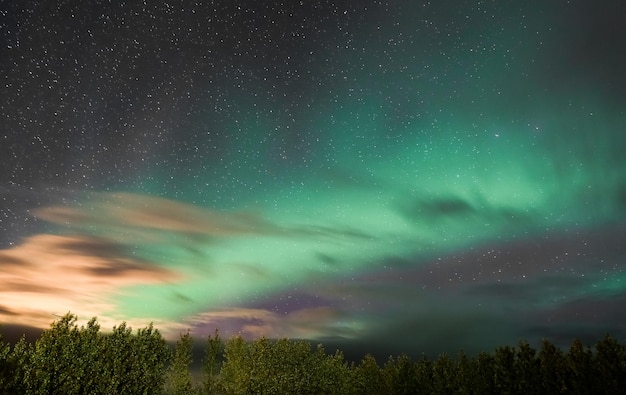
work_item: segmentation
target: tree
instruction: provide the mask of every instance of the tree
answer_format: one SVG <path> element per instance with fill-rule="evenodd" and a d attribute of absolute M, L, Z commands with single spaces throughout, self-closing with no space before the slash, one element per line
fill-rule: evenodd
<path fill-rule="evenodd" d="M 626 387 L 626 347 L 618 343 L 615 339 L 607 335 L 595 345 L 596 351 L 594 363 L 601 386 L 606 394 L 616 394 L 623 393 Z"/>
<path fill-rule="evenodd" d="M 567 383 L 568 367 L 564 357 L 560 349 L 544 338 L 539 354 L 540 368 L 540 374 L 543 393 L 550 394 L 567 393 L 568 391 Z"/>
<path fill-rule="evenodd" d="M 126 326 L 125 321 L 119 325 L 113 327 L 112 331 L 103 337 L 103 368 L 101 376 L 105 393 L 129 393 L 132 387 L 128 380 L 130 373 L 130 367 L 133 362 L 133 350 L 131 341 L 132 335 L 132 328 Z"/>
<path fill-rule="evenodd" d="M 131 329 L 123 323 L 118 327 L 114 327 L 111 334 L 104 336 L 99 332 L 100 328 L 96 318 L 92 318 L 85 327 L 78 328 L 76 324 L 77 317 L 69 313 L 53 323 L 50 329 L 46 330 L 36 342 L 28 368 L 25 372 L 26 393 L 33 394 L 47 393 L 52 394 L 78 394 L 133 393 L 154 394 L 160 391 L 160 379 L 156 387 L 150 382 L 146 382 L 140 373 L 146 366 L 142 359 L 150 356 L 149 352 L 143 355 L 138 352 Z M 151 350 L 151 353 L 159 352 L 158 347 Z"/>
<path fill-rule="evenodd" d="M 569 351 L 565 357 L 568 365 L 568 370 L 570 374 L 571 386 L 572 393 L 577 394 L 585 394 L 594 393 L 593 388 L 599 388 L 595 384 L 596 379 L 593 369 L 593 354 L 590 350 L 585 348 L 579 339 L 575 339 L 571 345 Z"/>
<path fill-rule="evenodd" d="M 417 393 L 425 393 L 429 394 L 434 391 L 433 362 L 424 355 L 415 363 L 415 368 L 416 380 L 418 387 Z"/>
<path fill-rule="evenodd" d="M 413 394 L 418 392 L 419 386 L 417 380 L 416 366 L 406 354 L 402 354 L 396 358 L 390 357 L 383 368 L 383 374 L 385 378 L 387 388 L 394 394 Z"/>
<path fill-rule="evenodd" d="M 270 388 L 274 390 L 274 393 L 297 393 L 302 394 L 319 393 L 316 371 L 317 366 L 313 366 L 312 362 L 311 343 L 304 341 L 294 341 L 284 338 L 271 343 L 267 357 L 269 358 L 265 363 L 275 372 L 273 375 Z"/>
<path fill-rule="evenodd" d="M 258 339 L 247 343 L 240 337 L 231 339 L 224 344 L 216 331 L 214 336 L 208 336 L 203 362 L 204 392 L 226 394 L 361 394 L 365 393 L 406 394 L 420 393 L 441 394 L 501 394 L 549 394 L 562 393 L 585 394 L 589 393 L 620 394 L 626 386 L 626 346 L 607 335 L 595 345 L 595 353 L 575 339 L 566 355 L 545 339 L 538 353 L 526 342 L 520 342 L 517 347 L 499 347 L 493 354 L 481 353 L 474 359 L 461 352 L 455 362 L 443 353 L 434 362 L 424 357 L 413 363 L 408 356 L 389 357 L 382 369 L 370 353 L 357 365 L 348 366 L 340 350 L 329 356 L 320 344 L 313 350 L 309 342 L 303 341 Z M 50 325 L 33 346 L 22 337 L 12 348 L 0 335 L 0 394 L 160 394 L 195 394 L 191 373 L 193 341 L 188 331 L 180 336 L 172 352 L 152 324 L 134 333 L 125 323 L 113 328 L 111 334 L 101 334 L 96 317 L 80 328 L 76 325 L 77 317 L 69 313 Z"/>
<path fill-rule="evenodd" d="M 476 384 L 477 372 L 477 362 L 462 351 L 457 355 L 456 368 L 456 379 L 458 387 L 458 394 L 467 394 L 474 393 L 473 390 Z"/>
<path fill-rule="evenodd" d="M 88 322 L 86 327 L 81 327 L 77 334 L 75 341 L 77 342 L 75 349 L 80 358 L 83 362 L 79 372 L 80 376 L 79 383 L 76 389 L 81 393 L 97 393 L 101 390 L 102 384 L 100 377 L 100 373 L 102 369 L 102 361 L 101 357 L 103 349 L 103 343 L 99 325 L 95 317 Z"/>
<path fill-rule="evenodd" d="M 164 378 L 165 368 L 169 358 L 169 350 L 165 341 L 161 336 L 158 330 L 154 329 L 152 324 L 145 328 L 137 330 L 136 336 L 132 334 L 132 329 L 124 322 L 114 328 L 110 334 L 100 335 L 99 342 L 100 354 L 95 364 L 100 371 L 95 375 L 99 390 L 93 392 L 106 394 L 115 393 L 159 394 L 162 390 Z"/>
<path fill-rule="evenodd" d="M 12 369 L 10 373 L 12 381 L 10 383 L 8 394 L 22 394 L 27 393 L 27 384 L 29 381 L 32 373 L 31 366 L 31 362 L 34 349 L 32 344 L 26 340 L 24 334 L 17 343 L 13 347 L 9 358 L 9 362 Z"/>
<path fill-rule="evenodd" d="M 11 348 L 9 344 L 4 339 L 0 332 L 0 394 L 10 393 L 12 380 L 11 376 L 11 372 L 14 368 L 11 363 L 10 358 Z"/>
<path fill-rule="evenodd" d="M 367 354 L 356 367 L 354 372 L 355 386 L 357 393 L 366 394 L 364 393 L 379 394 L 389 393 L 389 392 L 384 379 L 383 373 L 375 359 L 371 354 Z"/>
<path fill-rule="evenodd" d="M 225 361 L 222 366 L 221 373 L 224 389 L 227 394 L 246 394 L 252 392 L 251 385 L 252 361 L 250 355 L 249 347 L 242 337 L 238 336 L 230 339 L 225 343 L 224 354 Z"/>
<path fill-rule="evenodd" d="M 191 373 L 189 369 L 193 361 L 192 357 L 193 341 L 188 330 L 186 333 L 181 335 L 175 346 L 171 363 L 168 369 L 165 384 L 165 393 L 175 395 L 190 395 L 195 392 L 193 386 Z"/>
<path fill-rule="evenodd" d="M 541 389 L 540 370 L 540 362 L 537 356 L 536 350 L 529 345 L 527 341 L 519 341 L 516 353 L 516 359 L 514 365 L 516 381 L 515 382 L 515 393 L 524 394 L 538 393 Z"/>
<path fill-rule="evenodd" d="M 496 362 L 494 356 L 486 352 L 482 352 L 477 355 L 476 361 L 477 377 L 475 381 L 475 393 L 480 394 L 495 394 L 499 393 L 496 387 L 496 383 L 495 379 L 496 373 Z"/>
<path fill-rule="evenodd" d="M 511 394 L 514 390 L 516 381 L 515 372 L 515 356 L 516 354 L 514 348 L 510 346 L 506 346 L 502 347 L 498 347 L 495 351 L 494 356 L 494 363 L 495 373 L 494 378 L 496 390 L 500 393 L 504 393 Z"/>
<path fill-rule="evenodd" d="M 249 385 L 253 393 L 265 393 L 272 394 L 275 387 L 279 387 L 281 378 L 276 370 L 278 366 L 276 362 L 272 360 L 272 356 L 271 343 L 269 339 L 262 337 L 249 344 L 249 360 L 251 372 L 249 379 Z"/>
<path fill-rule="evenodd" d="M 138 343 L 139 336 L 134 336 L 131 328 L 124 323 L 114 328 L 110 335 L 103 335 L 100 331 L 100 326 L 94 316 L 86 325 L 77 330 L 75 351 L 77 356 L 77 360 L 81 362 L 80 368 L 73 372 L 79 377 L 77 388 L 79 394 L 87 393 L 96 394 L 117 391 L 140 393 L 154 393 L 160 390 L 159 379 L 156 385 L 143 374 L 147 367 L 143 360 L 160 351 L 157 346 L 139 350 Z M 158 372 L 160 378 L 163 372 Z"/>
<path fill-rule="evenodd" d="M 132 339 L 132 346 L 136 356 L 133 367 L 136 393 L 147 394 L 158 394 L 163 386 L 166 367 L 170 357 L 170 351 L 165 340 L 151 322 L 147 327 L 139 329 L 136 334 Z"/>
<path fill-rule="evenodd" d="M 312 372 L 312 380 L 316 385 L 311 389 L 311 393 L 320 394 L 347 394 L 351 392 L 350 381 L 350 370 L 342 352 L 338 350 L 333 354 L 327 355 L 322 345 L 318 345 L 309 363 L 310 368 Z"/>
<path fill-rule="evenodd" d="M 11 347 L 8 342 L 5 342 L 0 333 L 0 394 L 23 394 L 27 392 L 26 382 L 27 382 L 30 366 L 30 362 L 32 355 L 32 345 L 26 341 L 23 335 L 20 340 Z"/>
<path fill-rule="evenodd" d="M 77 317 L 69 313 L 59 320 L 52 323 L 50 329 L 45 330 L 36 342 L 31 362 L 32 373 L 29 377 L 28 386 L 28 393 L 37 394 L 47 393 L 52 394 L 76 394 L 80 393 L 81 380 L 85 378 L 83 366 L 88 363 L 79 352 L 79 331 L 75 324 Z"/>
<path fill-rule="evenodd" d="M 343 358 L 343 354 L 339 352 L 327 356 L 322 346 L 318 346 L 313 353 L 310 342 L 284 339 L 273 341 L 262 337 L 250 343 L 245 342 L 241 337 L 235 337 L 226 342 L 224 351 L 225 359 L 221 371 L 221 382 L 223 386 L 223 391 L 229 394 L 249 394 L 253 393 L 274 394 L 317 394 L 350 393 L 349 384 L 349 370 Z"/>
<path fill-rule="evenodd" d="M 220 392 L 220 385 L 219 374 L 223 362 L 224 344 L 220 337 L 217 329 L 216 329 L 213 336 L 209 335 L 207 338 L 205 345 L 205 354 L 202 362 L 203 376 L 203 388 L 206 394 L 211 394 Z"/>
<path fill-rule="evenodd" d="M 457 388 L 456 383 L 456 369 L 454 361 L 445 353 L 438 356 L 433 365 L 433 393 L 438 394 L 448 394 L 456 392 Z"/>

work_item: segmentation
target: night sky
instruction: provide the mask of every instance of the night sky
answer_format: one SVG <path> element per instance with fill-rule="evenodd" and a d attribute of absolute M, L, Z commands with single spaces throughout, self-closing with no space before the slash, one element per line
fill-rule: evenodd
<path fill-rule="evenodd" d="M 593 343 L 608 332 L 622 341 L 626 336 L 626 6 L 624 1 L 361 1 L 188 1 L 0 1 L 0 323 L 43 328 L 69 310 L 83 322 L 96 315 L 105 330 L 123 321 L 137 329 L 151 322 L 171 339 L 188 328 L 199 338 L 219 329 L 222 336 L 302 338 L 360 352 L 420 354 L 491 351 L 497 346 L 546 339 L 566 346 L 574 337 Z"/>

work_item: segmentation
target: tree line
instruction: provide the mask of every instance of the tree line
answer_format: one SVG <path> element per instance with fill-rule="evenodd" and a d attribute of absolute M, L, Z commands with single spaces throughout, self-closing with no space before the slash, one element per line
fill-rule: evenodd
<path fill-rule="evenodd" d="M 314 348 L 308 341 L 286 339 L 272 340 L 265 338 L 249 341 L 236 337 L 223 341 L 217 331 L 205 339 L 201 378 L 195 378 L 191 375 L 193 340 L 189 332 L 182 334 L 172 348 L 152 325 L 134 331 L 123 322 L 109 333 L 102 333 L 96 319 L 92 319 L 84 326 L 78 327 L 76 316 L 69 313 L 46 329 L 33 345 L 23 338 L 11 345 L 0 336 L 0 394 L 308 394 L 609 394 L 623 394 L 626 387 L 626 346 L 607 335 L 591 348 L 576 339 L 565 353 L 545 339 L 538 350 L 522 341 L 516 346 L 505 346 L 472 357 L 462 352 L 453 357 L 443 353 L 433 360 L 425 357 L 413 361 L 408 355 L 391 356 L 380 365 L 370 353 L 357 363 L 348 363 L 340 350 L 328 354 L 321 344 Z"/>

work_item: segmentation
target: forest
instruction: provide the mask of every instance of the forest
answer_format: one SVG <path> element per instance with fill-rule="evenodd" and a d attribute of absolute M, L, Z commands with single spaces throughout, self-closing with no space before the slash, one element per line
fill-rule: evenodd
<path fill-rule="evenodd" d="M 626 387 L 626 345 L 607 335 L 591 348 L 574 339 L 568 350 L 563 351 L 545 339 L 537 350 L 523 340 L 515 346 L 505 346 L 472 357 L 460 351 L 456 356 L 442 354 L 432 360 L 424 356 L 414 361 L 407 355 L 392 356 L 380 363 L 369 353 L 358 363 L 346 361 L 341 351 L 329 353 L 320 345 L 301 340 L 259 338 L 250 342 L 238 337 L 222 340 L 217 331 L 204 340 L 201 375 L 191 375 L 193 339 L 189 332 L 181 334 L 175 345 L 170 346 L 153 325 L 134 331 L 123 322 L 108 332 L 101 332 L 96 317 L 79 328 L 76 316 L 69 313 L 54 322 L 33 344 L 23 337 L 12 345 L 0 336 L 0 394 L 352 394 L 623 394 Z"/>

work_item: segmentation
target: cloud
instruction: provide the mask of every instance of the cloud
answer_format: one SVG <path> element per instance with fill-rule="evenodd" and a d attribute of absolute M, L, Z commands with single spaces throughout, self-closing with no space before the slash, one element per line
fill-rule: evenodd
<path fill-rule="evenodd" d="M 433 196 L 425 195 L 399 199 L 395 206 L 400 215 L 412 223 L 440 224 L 444 222 L 453 222 L 463 226 L 468 226 L 467 221 L 472 221 L 476 223 L 488 223 L 496 225 L 505 225 L 512 224 L 517 227 L 531 223 L 533 210 L 528 207 L 514 207 L 508 202 L 493 203 L 480 194 L 476 193 L 470 197 L 460 194 L 437 195 Z"/>
<path fill-rule="evenodd" d="M 293 257 L 304 257 L 324 267 L 309 249 L 324 243 L 336 247 L 373 238 L 358 230 L 320 224 L 277 224 L 251 212 L 219 212 L 173 200 L 128 193 L 91 193 L 78 204 L 67 206 L 50 206 L 33 210 L 35 217 L 60 226 L 53 229 L 60 234 L 39 234 L 24 240 L 22 244 L 0 251 L 0 266 L 5 269 L 0 276 L 0 295 L 7 310 L 20 316 L 16 323 L 44 328 L 50 321 L 50 314 L 63 314 L 70 311 L 80 316 L 124 319 L 148 316 L 157 317 L 168 327 L 174 325 L 168 320 L 176 320 L 205 308 L 204 299 L 212 296 L 211 306 L 249 300 L 253 295 L 285 287 L 285 277 L 297 282 L 309 272 L 315 272 L 315 267 L 301 268 L 293 265 Z M 263 320 L 263 325 L 249 324 L 238 329 L 253 333 L 305 333 L 305 329 L 293 322 L 275 317 Z M 43 299 L 48 301 L 44 308 L 37 302 Z M 0 319 L 10 315 L 0 312 Z"/>
<path fill-rule="evenodd" d="M 338 309 L 328 306 L 319 306 L 310 308 L 301 308 L 285 314 L 258 308 L 235 308 L 207 311 L 187 318 L 185 322 L 191 325 L 199 336 L 205 336 L 211 333 L 214 328 L 220 328 L 221 333 L 226 333 L 226 336 L 239 335 L 249 339 L 257 338 L 262 336 L 270 338 L 284 338 L 318 339 L 330 337 L 353 338 L 359 331 L 350 321 L 349 315 Z"/>
<path fill-rule="evenodd" d="M 0 315 L 5 316 L 10 316 L 17 315 L 17 313 L 12 310 L 1 305 L 0 306 Z"/>
<path fill-rule="evenodd" d="M 89 195 L 89 199 L 79 206 L 70 207 L 58 206 L 50 206 L 34 210 L 34 214 L 37 218 L 87 233 L 97 233 L 104 237 L 108 237 L 120 242 L 158 243 L 172 234 L 183 235 L 193 241 L 203 236 L 202 242 L 206 242 L 207 238 L 226 238 L 250 236 L 313 237 L 322 238 L 343 237 L 371 239 L 370 235 L 359 230 L 315 225 L 305 226 L 280 226 L 255 213 L 246 211 L 230 212 L 219 212 L 198 206 L 163 198 L 129 193 L 97 193 Z"/>
<path fill-rule="evenodd" d="M 273 233 L 279 230 L 276 226 L 252 214 L 240 212 L 236 213 L 219 213 L 191 205 L 163 198 L 127 193 L 99 193 L 93 195 L 90 201 L 79 207 L 66 207 L 56 206 L 39 209 L 34 212 L 38 218 L 59 224 L 65 224 L 71 227 L 98 226 L 132 229 L 140 229 L 146 231 L 168 231 L 172 232 L 218 236 L 257 233 Z"/>
<path fill-rule="evenodd" d="M 82 318 L 101 316 L 115 308 L 110 296 L 124 292 L 124 288 L 132 285 L 160 283 L 181 280 L 180 274 L 135 258 L 129 258 L 120 246 L 107 240 L 87 236 L 42 234 L 28 238 L 21 245 L 8 249 L 0 250 L 0 284 L 0 299 L 4 305 L 0 312 L 0 320 L 7 320 L 15 324 L 27 325 L 40 328 L 47 327 L 54 318 L 51 314 L 63 314 L 70 311 Z"/>

